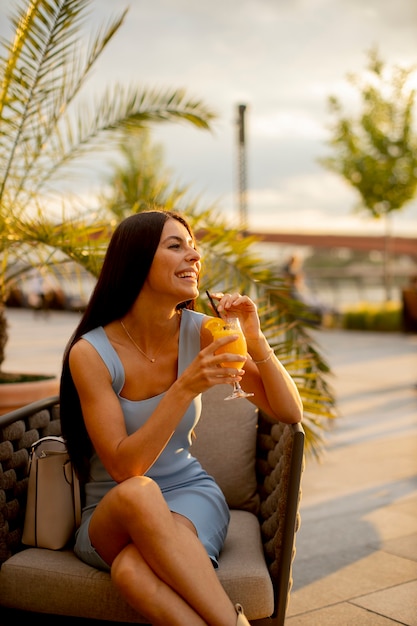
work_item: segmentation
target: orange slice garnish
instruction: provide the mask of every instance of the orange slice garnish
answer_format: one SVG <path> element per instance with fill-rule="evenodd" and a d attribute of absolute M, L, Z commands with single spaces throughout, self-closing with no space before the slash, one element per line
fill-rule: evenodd
<path fill-rule="evenodd" d="M 223 328 L 225 323 L 221 318 L 210 318 L 204 325 L 212 334 L 217 331 Z"/>

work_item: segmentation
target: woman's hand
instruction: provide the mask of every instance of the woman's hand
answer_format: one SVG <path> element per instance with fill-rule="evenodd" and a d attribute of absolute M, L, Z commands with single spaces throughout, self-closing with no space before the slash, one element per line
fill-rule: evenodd
<path fill-rule="evenodd" d="M 229 335 L 215 340 L 211 340 L 199 353 L 174 384 L 180 385 L 193 396 L 200 394 L 216 384 L 231 384 L 236 380 L 240 381 L 244 373 L 244 370 L 238 370 L 234 367 L 225 367 L 222 365 L 228 362 L 237 362 L 236 354 L 228 353 L 214 354 L 218 349 L 237 339 L 239 335 Z M 243 353 L 241 360 L 245 362 L 247 355 Z"/>
<path fill-rule="evenodd" d="M 238 317 L 244 334 L 248 341 L 260 339 L 261 333 L 261 329 L 256 304 L 247 296 L 236 293 L 231 294 L 215 293 L 211 296 L 218 301 L 217 309 L 223 318 L 234 316 Z"/>
<path fill-rule="evenodd" d="M 276 357 L 261 329 L 256 305 L 249 297 L 235 293 L 231 294 L 215 293 L 211 296 L 219 302 L 217 308 L 222 318 L 233 316 L 238 317 L 247 342 L 248 352 L 252 359 L 247 361 L 245 368 L 245 375 L 242 380 L 242 387 L 255 395 L 249 400 L 274 419 L 285 422 L 292 423 L 301 421 L 303 408 L 299 394 L 295 384 L 290 375 Z"/>

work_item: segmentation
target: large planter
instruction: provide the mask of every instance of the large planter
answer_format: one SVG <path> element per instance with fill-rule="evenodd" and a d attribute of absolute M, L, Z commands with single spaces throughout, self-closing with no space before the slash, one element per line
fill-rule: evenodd
<path fill-rule="evenodd" d="M 0 415 L 21 407 L 31 402 L 59 394 L 59 379 L 55 377 L 36 381 L 5 383 L 0 384 Z"/>

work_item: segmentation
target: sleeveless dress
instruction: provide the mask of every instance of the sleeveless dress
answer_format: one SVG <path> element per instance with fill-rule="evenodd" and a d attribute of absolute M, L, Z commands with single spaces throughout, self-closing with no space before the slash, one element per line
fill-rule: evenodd
<path fill-rule="evenodd" d="M 205 472 L 198 461 L 189 452 L 192 431 L 201 416 L 201 396 L 197 396 L 189 406 L 172 437 L 158 458 L 145 474 L 158 484 L 171 511 L 178 513 L 186 517 L 194 524 L 199 537 L 215 567 L 219 566 L 217 560 L 224 542 L 230 517 L 229 510 L 223 494 L 213 478 Z M 82 336 L 91 343 L 104 361 L 112 377 L 112 386 L 120 401 L 128 434 L 135 432 L 150 416 L 160 401 L 164 394 L 140 401 L 131 401 L 120 395 L 125 379 L 124 370 L 118 355 L 109 341 L 103 327 L 99 327 Z M 94 453 L 90 460 L 90 477 L 85 486 L 85 505 L 80 526 L 76 534 L 74 551 L 80 559 L 96 568 L 109 571 L 109 567 L 91 545 L 88 532 L 89 521 L 95 508 L 104 495 L 117 484 L 105 469 L 98 456 Z M 178 365 L 178 376 L 182 373 L 200 351 L 200 330 L 203 314 L 183 309 L 180 326 Z"/>

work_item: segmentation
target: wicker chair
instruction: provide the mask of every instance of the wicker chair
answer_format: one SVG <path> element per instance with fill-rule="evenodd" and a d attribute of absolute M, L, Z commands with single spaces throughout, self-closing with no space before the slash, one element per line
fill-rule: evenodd
<path fill-rule="evenodd" d="M 304 431 L 300 425 L 271 424 L 255 407 L 245 400 L 228 403 L 223 402 L 226 390 L 220 386 L 204 394 L 202 415 L 192 451 L 221 486 L 231 509 L 231 524 L 217 572 L 222 583 L 233 602 L 242 602 L 248 618 L 254 626 L 283 626 L 292 583 L 292 564 L 295 553 L 295 533 L 299 526 L 300 485 L 304 460 Z M 21 539 L 26 499 L 28 454 L 32 443 L 44 435 L 60 435 L 59 397 L 51 397 L 31 404 L 0 417 L 0 587 L 1 625 L 7 625 L 41 612 L 43 624 L 55 624 L 59 614 L 59 623 L 86 624 L 91 620 L 114 622 L 148 623 L 124 602 L 113 587 L 108 573 L 98 571 L 79 561 L 69 546 L 60 552 L 22 546 Z"/>

